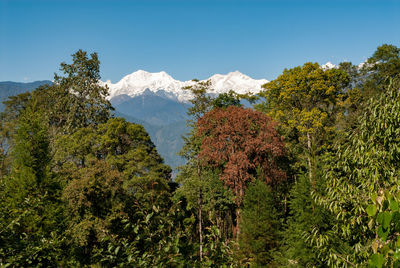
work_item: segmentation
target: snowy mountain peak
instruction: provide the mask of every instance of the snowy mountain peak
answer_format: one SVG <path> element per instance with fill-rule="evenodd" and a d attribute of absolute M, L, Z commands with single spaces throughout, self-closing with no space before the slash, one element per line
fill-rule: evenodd
<path fill-rule="evenodd" d="M 320 67 L 323 67 L 321 68 L 325 70 L 330 69 L 337 68 L 337 66 L 329 61 Z"/>
<path fill-rule="evenodd" d="M 152 73 L 142 70 L 138 70 L 122 78 L 119 82 L 112 84 L 111 81 L 102 82 L 103 85 L 107 85 L 109 88 L 111 98 L 121 95 L 127 95 L 131 97 L 142 95 L 147 90 L 156 93 L 162 91 L 163 96 L 183 102 L 188 102 L 192 97 L 190 92 L 181 88 L 183 87 L 193 85 L 194 81 L 182 81 L 176 80 L 164 71 Z M 241 94 L 248 93 L 258 93 L 261 89 L 261 85 L 267 83 L 268 81 L 264 79 L 256 80 L 238 71 L 234 71 L 224 75 L 220 74 L 216 74 L 205 80 L 211 80 L 212 93 L 217 94 L 225 93 L 231 90 Z"/>
<path fill-rule="evenodd" d="M 245 75 L 238 71 L 228 73 L 227 75 L 215 74 L 208 79 L 210 80 L 215 93 L 225 93 L 231 90 L 241 94 L 248 93 L 257 93 L 261 90 L 261 86 L 269 81 L 265 79 L 257 80 Z"/>

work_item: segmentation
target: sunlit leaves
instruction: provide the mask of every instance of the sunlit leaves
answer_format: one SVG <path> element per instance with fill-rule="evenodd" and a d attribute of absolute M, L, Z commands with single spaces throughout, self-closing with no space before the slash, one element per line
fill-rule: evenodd
<path fill-rule="evenodd" d="M 370 100 L 366 112 L 359 119 L 359 127 L 348 135 L 348 142 L 337 148 L 337 153 L 332 156 L 336 164 L 328 168 L 326 174 L 328 185 L 327 193 L 324 197 L 316 195 L 316 199 L 338 216 L 338 222 L 336 227 L 338 239 L 348 240 L 352 243 L 351 257 L 361 262 L 368 259 L 369 242 L 373 240 L 375 234 L 383 241 L 392 241 L 391 234 L 394 228 L 393 219 L 398 217 L 399 205 L 396 200 L 383 193 L 398 187 L 398 175 L 400 171 L 400 141 L 399 137 L 400 129 L 400 99 L 399 92 L 400 84 L 398 78 L 393 78 L 390 84 L 386 87 L 386 91 L 379 98 Z M 376 219 L 377 228 L 374 223 L 367 217 Z"/>

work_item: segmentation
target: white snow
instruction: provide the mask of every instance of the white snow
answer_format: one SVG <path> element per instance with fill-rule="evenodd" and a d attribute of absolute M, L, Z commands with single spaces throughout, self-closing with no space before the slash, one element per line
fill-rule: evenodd
<path fill-rule="evenodd" d="M 328 62 L 321 66 L 323 70 L 334 69 L 332 68 L 337 68 L 337 66 L 329 61 Z"/>
<path fill-rule="evenodd" d="M 103 85 L 107 85 L 109 88 L 110 98 L 124 94 L 132 97 L 140 95 L 147 89 L 155 93 L 160 90 L 164 90 L 170 99 L 175 99 L 181 102 L 188 102 L 192 97 L 190 91 L 181 88 L 196 83 L 192 81 L 180 81 L 173 78 L 165 72 L 152 73 L 141 70 L 135 72 L 124 77 L 118 82 L 114 84 L 109 80 L 105 82 L 99 82 Z M 215 94 L 226 93 L 232 90 L 239 94 L 250 93 L 259 93 L 262 85 L 269 81 L 265 79 L 256 80 L 237 71 L 224 75 L 220 74 L 216 74 L 205 80 L 211 80 L 211 85 L 212 91 L 210 92 Z"/>

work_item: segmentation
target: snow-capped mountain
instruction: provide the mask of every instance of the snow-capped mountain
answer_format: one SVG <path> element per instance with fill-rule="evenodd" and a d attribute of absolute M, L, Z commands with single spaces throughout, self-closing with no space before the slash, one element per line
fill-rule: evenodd
<path fill-rule="evenodd" d="M 173 78 L 165 72 L 151 73 L 141 70 L 139 70 L 122 78 L 120 81 L 114 84 L 111 81 L 101 82 L 109 87 L 110 99 L 122 95 L 126 95 L 132 97 L 142 95 L 147 89 L 155 93 L 180 102 L 188 102 L 192 97 L 189 91 L 181 89 L 186 86 L 192 85 L 196 82 L 190 81 L 180 81 Z M 264 79 L 256 80 L 237 71 L 226 74 L 227 75 L 216 74 L 205 80 L 211 80 L 212 90 L 210 93 L 218 94 L 225 93 L 232 90 L 238 93 L 257 93 L 261 90 L 261 86 L 269 81 Z"/>
<path fill-rule="evenodd" d="M 338 66 L 334 64 L 329 61 L 328 62 L 322 65 L 321 64 L 322 69 L 326 70 L 329 69 L 337 68 Z"/>

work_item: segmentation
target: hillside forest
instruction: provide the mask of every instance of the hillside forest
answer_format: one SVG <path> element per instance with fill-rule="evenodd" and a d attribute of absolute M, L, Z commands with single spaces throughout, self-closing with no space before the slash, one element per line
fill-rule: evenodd
<path fill-rule="evenodd" d="M 62 63 L 52 85 L 42 85 L 30 92 L 8 97 L 0 120 L 0 267 L 366 267 L 400 267 L 400 48 L 384 43 L 361 66 L 342 61 L 337 68 L 327 68 L 311 62 L 284 71 L 274 80 L 264 85 L 259 95 L 239 95 L 232 91 L 218 96 L 210 95 L 211 83 L 200 81 L 187 88 L 194 96 L 188 109 L 188 130 L 180 153 L 186 160 L 174 179 L 143 126 L 116 116 L 108 99 L 108 88 L 99 84 L 100 62 L 97 54 L 80 50 L 73 54 L 71 63 Z M 243 98 L 253 103 L 251 109 L 240 105 Z"/>

